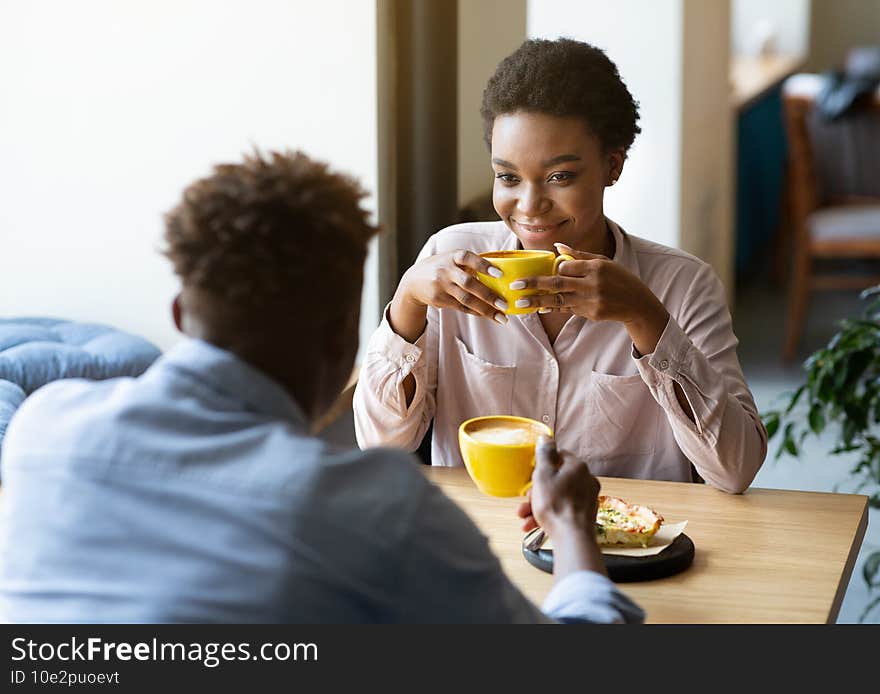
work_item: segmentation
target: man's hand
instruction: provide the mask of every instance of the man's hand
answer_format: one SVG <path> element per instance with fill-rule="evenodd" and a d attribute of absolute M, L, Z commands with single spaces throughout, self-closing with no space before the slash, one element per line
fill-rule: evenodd
<path fill-rule="evenodd" d="M 554 440 L 547 437 L 541 436 L 536 447 L 536 466 L 533 475 L 533 485 L 528 501 L 519 506 L 518 515 L 524 519 L 523 530 L 528 531 L 540 525 L 554 541 L 554 574 L 559 578 L 568 573 L 579 570 L 589 570 L 606 573 L 596 541 L 595 529 L 600 483 L 590 472 L 586 464 L 571 457 L 563 457 L 556 449 Z"/>
<path fill-rule="evenodd" d="M 518 515 L 524 519 L 523 530 L 528 531 L 540 525 L 550 536 L 555 535 L 554 528 L 574 526 L 594 533 L 600 485 L 598 481 L 589 471 L 587 465 L 570 457 L 565 460 L 557 450 L 553 439 L 541 435 L 536 446 L 536 466 L 533 475 L 533 486 L 528 501 L 519 506 Z"/>

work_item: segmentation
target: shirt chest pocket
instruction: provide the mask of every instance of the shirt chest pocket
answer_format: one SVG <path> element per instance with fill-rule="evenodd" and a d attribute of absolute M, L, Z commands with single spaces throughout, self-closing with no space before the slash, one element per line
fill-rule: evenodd
<path fill-rule="evenodd" d="M 472 352 L 460 338 L 456 336 L 455 343 L 460 371 L 460 378 L 453 381 L 461 385 L 446 393 L 447 397 L 456 399 L 455 409 L 461 413 L 462 420 L 479 416 L 499 414 L 516 414 L 511 412 L 516 370 L 516 365 L 504 365 L 492 363 Z"/>
<path fill-rule="evenodd" d="M 659 417 L 662 412 L 639 374 L 628 376 L 616 376 L 593 372 L 587 391 L 587 400 L 585 406 L 585 434 L 581 439 L 580 453 L 584 460 L 601 464 L 619 457 L 648 455 L 655 452 Z"/>

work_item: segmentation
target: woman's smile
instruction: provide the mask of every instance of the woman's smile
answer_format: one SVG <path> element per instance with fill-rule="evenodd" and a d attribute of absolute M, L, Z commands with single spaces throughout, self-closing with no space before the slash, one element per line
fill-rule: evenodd
<path fill-rule="evenodd" d="M 539 242 L 543 245 L 556 239 L 558 234 L 563 233 L 563 228 L 569 223 L 568 219 L 553 223 L 543 222 L 526 222 L 518 220 L 514 218 L 509 218 L 510 224 L 518 238 L 531 240 Z"/>

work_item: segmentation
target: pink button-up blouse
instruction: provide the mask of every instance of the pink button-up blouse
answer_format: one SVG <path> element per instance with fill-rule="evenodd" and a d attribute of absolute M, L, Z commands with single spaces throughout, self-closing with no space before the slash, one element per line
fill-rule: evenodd
<path fill-rule="evenodd" d="M 433 419 L 432 464 L 447 466 L 463 465 L 456 436 L 459 424 L 468 418 L 492 414 L 513 414 L 545 422 L 554 430 L 559 447 L 587 462 L 594 475 L 681 481 L 692 480 L 692 467 L 710 484 L 729 492 L 741 492 L 751 483 L 766 455 L 767 435 L 741 371 L 723 287 L 710 265 L 684 252 L 629 235 L 609 220 L 616 247 L 614 259 L 640 278 L 662 302 L 671 316 L 653 354 L 638 355 L 623 325 L 571 316 L 551 346 L 538 314 L 511 316 L 507 326 L 453 310 L 428 308 L 426 331 L 412 344 L 393 332 L 385 316 L 369 341 L 354 397 L 355 430 L 360 447 L 388 445 L 415 451 Z M 462 248 L 477 252 L 519 248 L 517 238 L 500 221 L 460 224 L 442 230 L 430 238 L 418 258 Z M 417 384 L 412 402 L 407 406 L 402 382 L 411 373 Z M 696 421 L 684 412 L 675 395 L 673 383 L 680 384 Z"/>

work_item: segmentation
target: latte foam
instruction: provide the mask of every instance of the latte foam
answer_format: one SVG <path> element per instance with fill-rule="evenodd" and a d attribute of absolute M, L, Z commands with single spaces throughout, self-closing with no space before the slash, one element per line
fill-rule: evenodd
<path fill-rule="evenodd" d="M 474 439 L 480 442 L 498 445 L 535 445 L 538 434 L 532 427 L 506 424 L 491 424 L 482 427 L 469 430 L 468 434 Z"/>

